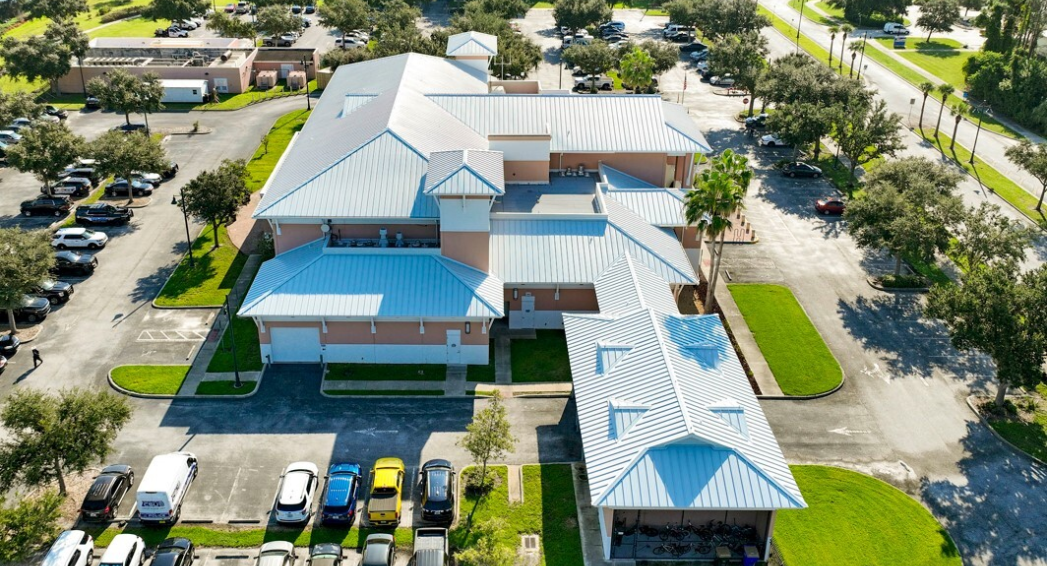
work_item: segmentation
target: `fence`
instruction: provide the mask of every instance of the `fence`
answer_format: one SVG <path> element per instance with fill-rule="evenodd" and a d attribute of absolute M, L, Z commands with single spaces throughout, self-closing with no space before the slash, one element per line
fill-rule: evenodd
<path fill-rule="evenodd" d="M 770 548 L 770 553 L 767 562 L 767 566 L 787 566 L 779 551 L 772 537 Z"/>

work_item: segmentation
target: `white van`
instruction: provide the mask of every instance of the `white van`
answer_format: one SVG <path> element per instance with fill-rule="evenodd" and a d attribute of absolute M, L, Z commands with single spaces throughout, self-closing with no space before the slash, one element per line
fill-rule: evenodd
<path fill-rule="evenodd" d="M 889 22 L 884 25 L 883 31 L 888 34 L 895 35 L 909 35 L 910 32 L 903 24 L 894 22 Z"/>
<path fill-rule="evenodd" d="M 94 542 L 92 536 L 81 530 L 68 530 L 60 534 L 42 561 L 40 566 L 90 566 L 93 560 Z"/>
<path fill-rule="evenodd" d="M 198 472 L 197 457 L 191 452 L 177 452 L 154 457 L 140 482 L 136 497 L 139 519 L 144 524 L 172 524 L 178 521 L 182 504 L 190 486 Z"/>

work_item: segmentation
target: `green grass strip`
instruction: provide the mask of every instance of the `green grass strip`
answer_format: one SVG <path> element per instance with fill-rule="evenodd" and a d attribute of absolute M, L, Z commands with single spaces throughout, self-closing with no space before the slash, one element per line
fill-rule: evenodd
<path fill-rule="evenodd" d="M 260 350 L 258 330 L 252 319 L 234 316 L 232 332 L 226 330 L 208 366 L 207 371 L 217 373 L 234 371 L 233 347 L 233 339 L 235 333 L 236 355 L 236 368 L 240 371 L 260 371 L 263 366 Z M 260 267 L 260 263 L 249 276 L 252 282 Z M 240 308 L 243 298 L 234 306 L 234 312 Z"/>
<path fill-rule="evenodd" d="M 799 13 L 802 13 L 803 17 L 820 25 L 829 26 L 839 23 L 836 19 L 828 18 L 822 15 L 805 5 L 805 0 L 789 0 L 788 5 Z"/>
<path fill-rule="evenodd" d="M 827 566 L 841 564 L 860 564 L 868 566 L 891 566 L 899 564 L 919 564 L 925 566 L 959 566 L 963 562 L 949 534 L 920 503 L 894 487 L 870 476 L 834 467 L 804 465 L 790 467 L 809 508 L 779 511 L 775 528 L 774 539 L 784 563 L 808 566 Z"/>
<path fill-rule="evenodd" d="M 362 364 L 332 363 L 327 366 L 328 372 L 324 379 L 332 381 L 446 381 L 447 366 L 434 364 Z"/>
<path fill-rule="evenodd" d="M 235 381 L 231 380 L 219 380 L 217 381 L 204 381 L 200 382 L 195 392 L 196 395 L 208 395 L 231 396 L 247 395 L 253 392 L 258 382 L 251 380 L 241 380 L 242 385 L 238 390 L 235 386 Z"/>
<path fill-rule="evenodd" d="M 765 8 L 761 4 L 758 8 L 759 13 L 769 18 L 773 27 L 783 35 L 787 39 L 795 44 L 798 30 L 786 21 Z M 799 46 L 816 59 L 828 65 L 829 63 L 829 51 L 825 49 L 811 39 L 806 35 L 801 33 L 799 39 Z M 831 68 L 842 74 L 839 65 L 839 58 L 834 56 Z M 850 71 L 850 67 L 846 62 L 843 66 L 845 71 Z"/>
<path fill-rule="evenodd" d="M 177 394 L 190 368 L 188 365 L 127 365 L 113 368 L 110 373 L 115 384 L 126 390 L 136 393 L 162 395 L 173 395 Z"/>
<path fill-rule="evenodd" d="M 1017 400 L 1017 405 L 1029 413 L 1029 419 L 1025 420 L 1013 415 L 1004 417 L 1000 416 L 986 415 L 987 420 L 992 428 L 1007 440 L 1023 451 L 1043 461 L 1047 461 L 1047 384 L 1041 384 L 1036 387 L 1035 393 Z"/>
<path fill-rule="evenodd" d="M 260 143 L 254 154 L 247 164 L 247 170 L 248 174 L 247 185 L 253 192 L 259 190 L 264 186 L 280 158 L 290 143 L 295 133 L 301 130 L 309 116 L 310 112 L 306 110 L 296 110 L 284 115 L 276 120 L 268 135 L 268 146 Z"/>
<path fill-rule="evenodd" d="M 192 540 L 194 544 L 200 547 L 239 548 L 257 548 L 266 542 L 279 541 L 293 542 L 295 546 L 306 547 L 316 544 L 333 542 L 349 548 L 359 548 L 369 534 L 394 532 L 397 546 L 407 548 L 413 545 L 413 530 L 409 528 L 385 529 L 354 528 L 349 529 L 321 528 L 287 528 L 283 527 L 243 529 L 188 525 L 158 528 L 132 527 L 121 529 L 114 524 L 107 527 L 95 527 L 89 526 L 85 529 L 94 536 L 96 546 L 103 547 L 108 546 L 116 535 L 124 533 L 142 536 L 147 546 L 156 546 L 168 537 L 183 537 Z"/>
<path fill-rule="evenodd" d="M 356 389 L 349 390 L 339 389 L 324 389 L 325 394 L 339 396 L 442 396 L 446 393 L 442 390 L 426 389 Z"/>
<path fill-rule="evenodd" d="M 820 335 L 790 290 L 785 286 L 762 284 L 729 284 L 729 289 L 783 393 L 787 395 L 812 395 L 826 392 L 838 386 L 842 380 L 842 370 Z"/>
<path fill-rule="evenodd" d="M 571 382 L 570 368 L 565 333 L 561 330 L 536 330 L 537 339 L 517 339 L 511 341 L 511 357 L 512 379 L 513 383 L 566 382 Z"/>
<path fill-rule="evenodd" d="M 185 256 L 176 268 L 156 299 L 156 304 L 163 307 L 208 306 L 221 306 L 239 276 L 248 257 L 239 250 L 229 239 L 225 226 L 220 224 L 218 230 L 219 247 L 214 247 L 215 233 L 211 225 L 207 225 L 193 244 L 193 265 L 191 265 L 189 255 Z"/>

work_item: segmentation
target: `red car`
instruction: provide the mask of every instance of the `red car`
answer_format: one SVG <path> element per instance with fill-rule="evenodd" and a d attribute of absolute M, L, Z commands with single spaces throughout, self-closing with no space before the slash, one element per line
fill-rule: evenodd
<path fill-rule="evenodd" d="M 845 209 L 846 205 L 844 201 L 837 197 L 825 197 L 815 201 L 815 210 L 822 215 L 842 215 Z"/>
<path fill-rule="evenodd" d="M 234 4 L 227 4 L 225 7 L 224 11 L 227 13 L 235 13 L 236 11 L 236 5 Z"/>

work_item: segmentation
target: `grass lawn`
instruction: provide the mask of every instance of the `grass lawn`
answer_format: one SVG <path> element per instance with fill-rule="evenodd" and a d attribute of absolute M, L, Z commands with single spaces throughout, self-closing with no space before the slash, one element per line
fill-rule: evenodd
<path fill-rule="evenodd" d="M 157 297 L 156 302 L 157 306 L 219 306 L 224 304 L 226 296 L 232 288 L 241 272 L 248 256 L 240 252 L 229 240 L 225 226 L 219 224 L 218 235 L 220 244 L 218 248 L 213 247 L 215 234 L 211 225 L 207 225 L 193 244 L 195 266 L 190 266 L 189 256 L 183 258 Z"/>
<path fill-rule="evenodd" d="M 992 415 L 984 413 L 991 427 L 1008 441 L 1027 453 L 1043 461 L 1047 461 L 1047 384 L 1040 384 L 1033 393 L 1012 403 L 1008 400 L 1008 405 L 1014 409 L 1007 415 Z"/>
<path fill-rule="evenodd" d="M 219 94 L 221 100 L 216 103 L 169 105 L 173 107 L 183 107 L 194 110 L 236 110 L 241 109 L 251 104 L 274 98 L 278 98 L 300 94 L 304 97 L 304 89 L 297 91 L 287 89 L 285 81 L 279 81 L 277 85 L 269 89 L 257 89 L 251 85 L 246 92 L 235 94 Z"/>
<path fill-rule="evenodd" d="M 497 516 L 507 521 L 509 527 L 502 535 L 502 542 L 514 548 L 518 547 L 521 534 L 539 534 L 542 550 L 542 564 L 549 566 L 575 566 L 583 563 L 571 470 L 567 463 L 523 466 L 523 502 L 516 504 L 508 503 L 507 467 L 497 465 L 491 469 L 501 478 L 500 484 L 482 499 L 467 494 L 461 498 L 459 526 L 452 530 L 450 536 L 452 547 L 463 548 L 474 542 L 475 538 L 467 527 L 470 513 L 473 525 Z"/>
<path fill-rule="evenodd" d="M 809 566 L 845 564 L 880 565 L 961 565 L 962 560 L 949 535 L 933 516 L 915 500 L 890 485 L 863 474 L 837 468 L 820 466 L 791 466 L 792 471 L 809 507 L 802 510 L 783 510 L 778 513 L 774 539 L 785 563 Z"/>
<path fill-rule="evenodd" d="M 257 385 L 256 381 L 241 380 L 242 385 L 239 389 L 235 388 L 235 381 L 231 380 L 223 380 L 219 381 L 204 381 L 198 384 L 195 395 L 246 395 L 252 393 Z"/>
<path fill-rule="evenodd" d="M 495 344 L 493 339 L 489 339 L 489 361 L 487 365 L 483 366 L 471 365 L 467 366 L 467 382 L 495 383 L 496 379 L 495 366 Z"/>
<path fill-rule="evenodd" d="M 154 37 L 155 30 L 159 28 L 166 28 L 170 26 L 170 22 L 166 20 L 160 20 L 154 21 L 146 19 L 142 17 L 136 17 L 130 19 L 114 22 L 97 29 L 88 33 L 90 38 L 135 37 Z"/>
<path fill-rule="evenodd" d="M 74 19 L 81 29 L 85 31 L 103 25 L 99 9 L 106 7 L 112 10 L 116 10 L 136 6 L 143 6 L 149 4 L 152 0 L 87 0 L 89 10 L 78 15 Z M 43 34 L 50 20 L 45 17 L 28 21 L 9 31 L 5 36 L 20 38 Z M 158 21 L 150 31 L 150 37 L 155 28 L 160 27 Z"/>
<path fill-rule="evenodd" d="M 324 379 L 335 381 L 442 381 L 446 380 L 447 365 L 429 364 L 361 364 L 333 363 L 328 365 L 328 372 Z"/>
<path fill-rule="evenodd" d="M 248 176 L 247 185 L 252 191 L 260 190 L 265 184 L 280 158 L 289 144 L 294 134 L 301 130 L 309 115 L 309 110 L 296 110 L 278 118 L 268 133 L 268 147 L 259 144 L 254 156 L 250 159 L 247 165 Z"/>
<path fill-rule="evenodd" d="M 838 363 L 790 290 L 785 286 L 760 284 L 729 284 L 729 289 L 780 387 L 786 395 L 811 395 L 829 391 L 842 382 L 842 371 Z"/>
<path fill-rule="evenodd" d="M 837 20 L 832 18 L 828 18 L 812 10 L 808 7 L 803 7 L 804 0 L 789 0 L 789 6 L 798 12 L 800 12 L 802 7 L 803 17 L 820 25 L 828 26 L 836 24 Z"/>
<path fill-rule="evenodd" d="M 406 389 L 402 390 L 398 389 L 392 390 L 353 390 L 331 389 L 324 389 L 325 394 L 339 396 L 442 396 L 446 393 L 442 390 L 421 389 L 415 390 Z"/>
<path fill-rule="evenodd" d="M 984 162 L 976 159 L 974 165 L 970 165 L 971 152 L 958 143 L 954 149 L 950 150 L 951 140 L 946 134 L 940 131 L 936 140 L 934 136 L 932 127 L 916 132 L 946 155 L 958 163 L 981 183 L 1007 201 L 1033 221 L 1047 229 L 1047 218 L 1035 208 L 1038 199 L 991 166 Z"/>
<path fill-rule="evenodd" d="M 819 0 L 812 4 L 818 9 L 836 19 L 841 23 L 846 21 L 844 13 L 843 4 L 835 5 L 827 1 Z M 885 23 L 892 21 L 896 22 L 899 20 L 893 17 L 889 19 L 878 13 L 874 13 L 870 18 L 860 22 L 850 22 L 856 25 L 860 24 L 864 27 L 882 28 Z M 910 20 L 903 17 L 901 23 L 906 26 L 911 26 Z"/>
<path fill-rule="evenodd" d="M 133 527 L 123 529 L 114 526 L 89 526 L 85 529 L 94 536 L 96 546 L 103 547 L 108 546 L 116 535 L 123 533 L 135 534 L 143 538 L 147 546 L 156 546 L 168 537 L 180 537 L 189 538 L 196 545 L 201 547 L 256 548 L 266 542 L 277 541 L 288 541 L 302 547 L 328 542 L 335 542 L 350 548 L 360 548 L 368 535 L 380 532 L 393 532 L 387 529 L 360 529 L 355 526 L 351 529 L 317 528 L 253 528 L 241 529 L 229 527 L 182 525 L 161 528 Z M 413 530 L 409 528 L 396 528 L 395 533 L 396 545 L 402 548 L 408 548 L 413 545 Z"/>
<path fill-rule="evenodd" d="M 570 382 L 571 377 L 565 333 L 561 330 L 536 330 L 537 340 L 520 339 L 511 341 L 511 359 L 512 381 L 516 383 L 559 382 Z"/>
<path fill-rule="evenodd" d="M 965 85 L 965 76 L 962 69 L 967 60 L 974 56 L 975 52 L 946 50 L 938 51 L 918 51 L 899 51 L 898 55 L 908 60 L 946 82 L 953 85 Z"/>
<path fill-rule="evenodd" d="M 661 2 L 649 0 L 617 0 L 612 4 L 612 9 L 640 9 L 645 11 L 646 15 L 657 16 L 665 16 L 669 14 L 659 7 L 651 7 L 663 5 Z"/>
<path fill-rule="evenodd" d="M 771 22 L 772 26 L 789 40 L 795 42 L 797 34 L 796 28 L 761 5 L 758 8 L 758 12 L 768 18 Z M 799 43 L 800 47 L 821 62 L 828 64 L 829 58 L 829 54 L 827 50 L 823 48 L 805 35 L 801 33 Z M 838 58 L 833 58 L 834 63 L 832 68 L 839 71 Z M 850 70 L 849 64 L 844 63 L 844 73 Z"/>
<path fill-rule="evenodd" d="M 233 316 L 233 332 L 228 330 L 224 333 L 221 341 L 207 368 L 207 372 L 232 372 L 234 368 L 232 351 L 233 335 L 235 333 L 236 342 L 237 366 L 240 371 L 260 371 L 263 366 L 262 362 L 257 328 L 254 322 L 249 318 Z M 257 274 L 257 270 L 251 274 L 252 281 Z M 242 301 L 242 297 L 236 306 L 237 311 Z"/>
<path fill-rule="evenodd" d="M 956 40 L 949 38 L 932 38 L 929 43 L 923 36 L 919 37 L 910 37 L 906 38 L 906 49 L 927 50 L 951 50 L 963 48 L 963 44 Z M 894 49 L 894 38 L 885 37 L 876 39 L 879 43 L 888 48 Z"/>
<path fill-rule="evenodd" d="M 187 365 L 175 365 L 171 366 L 159 365 L 130 365 L 114 367 L 111 371 L 111 377 L 117 385 L 131 392 L 146 394 L 176 395 L 191 367 Z"/>

